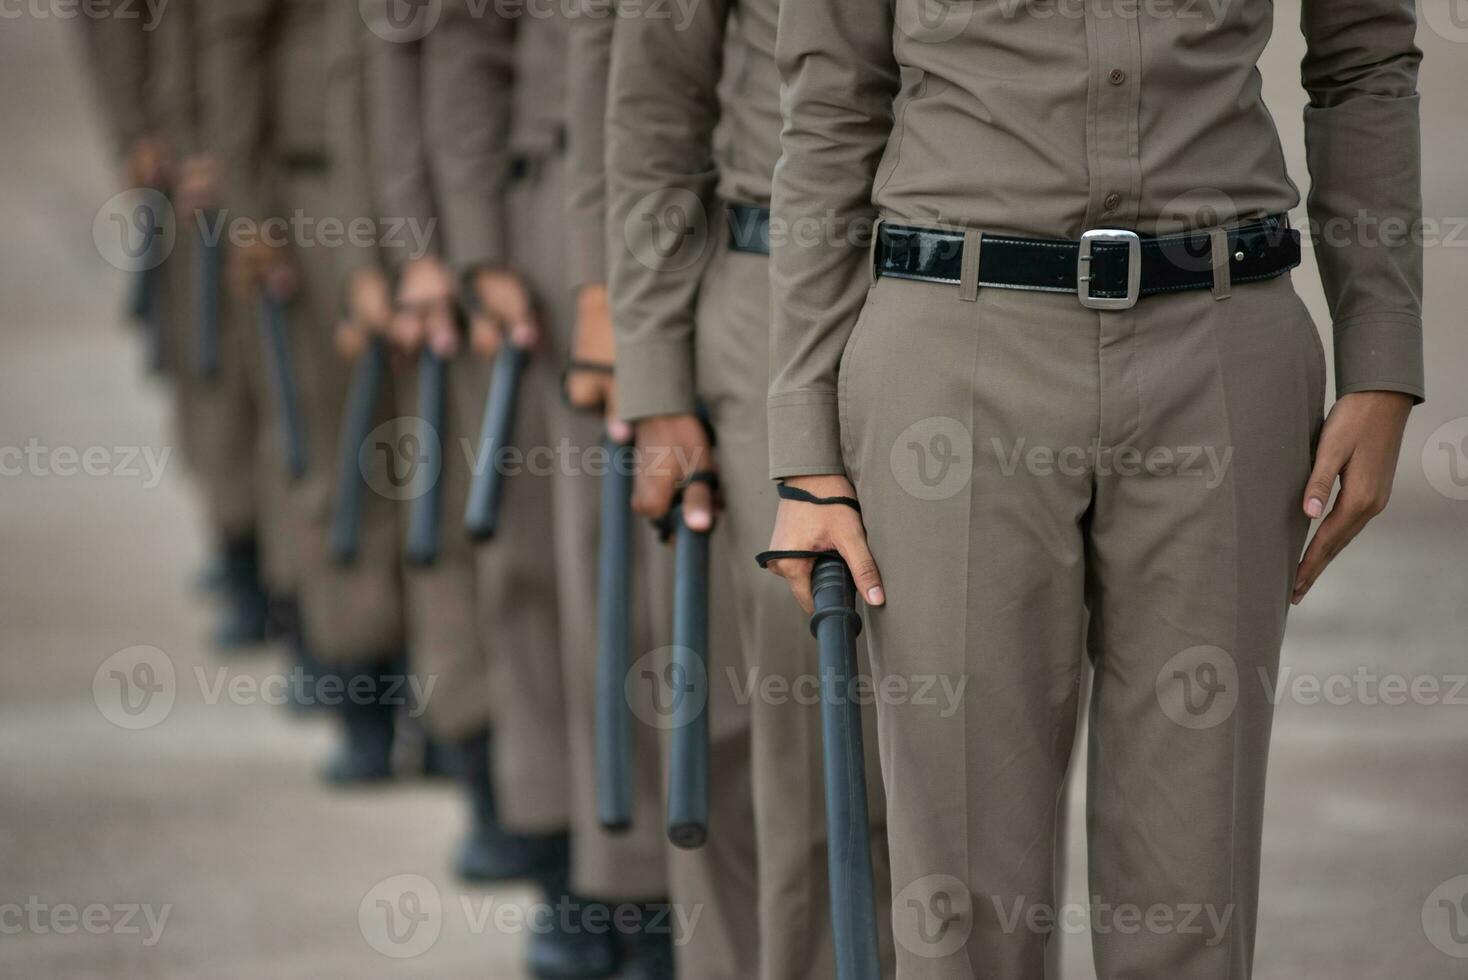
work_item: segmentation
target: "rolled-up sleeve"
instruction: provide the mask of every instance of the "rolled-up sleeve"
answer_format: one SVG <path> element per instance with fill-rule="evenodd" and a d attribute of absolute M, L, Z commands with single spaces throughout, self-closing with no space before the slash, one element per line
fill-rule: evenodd
<path fill-rule="evenodd" d="M 772 232 L 773 327 L 771 341 L 771 384 L 768 403 L 772 478 L 842 473 L 836 379 L 842 351 L 861 309 L 870 280 L 867 248 L 851 233 L 873 222 L 872 183 L 892 126 L 892 105 L 899 79 L 893 52 L 892 0 L 803 0 L 781 5 L 777 49 L 785 112 L 781 160 L 775 171 L 772 211 L 781 229 L 823 229 L 819 234 Z"/>
<path fill-rule="evenodd" d="M 1304 0 L 1301 25 L 1309 48 L 1301 71 L 1310 102 L 1305 112 L 1307 158 L 1312 182 L 1308 202 L 1316 252 L 1333 322 L 1337 396 L 1363 390 L 1393 390 L 1424 398 L 1421 300 L 1423 275 L 1420 123 L 1417 79 L 1421 53 L 1415 44 L 1416 19 L 1413 0 Z"/>
<path fill-rule="evenodd" d="M 686 26 L 670 18 L 630 14 L 619 17 L 613 39 L 606 128 L 608 207 L 606 234 L 617 351 L 618 408 L 627 419 L 694 411 L 694 326 L 696 306 L 712 234 L 716 188 L 713 136 L 720 115 L 719 92 L 729 0 L 706 0 L 693 6 Z"/>

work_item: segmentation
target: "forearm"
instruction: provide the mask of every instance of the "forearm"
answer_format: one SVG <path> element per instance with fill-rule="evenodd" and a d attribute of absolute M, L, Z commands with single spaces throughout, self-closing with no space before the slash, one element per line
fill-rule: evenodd
<path fill-rule="evenodd" d="M 777 51 L 787 116 L 782 137 L 782 160 L 775 177 L 772 208 L 784 228 L 800 232 L 774 236 L 771 277 L 774 303 L 769 411 L 772 477 L 842 473 L 836 378 L 841 355 L 870 285 L 869 252 L 859 233 L 875 221 L 871 185 L 892 125 L 891 108 L 898 81 L 892 50 L 891 7 L 882 0 L 808 0 L 803 4 L 782 6 Z"/>
<path fill-rule="evenodd" d="M 1308 204 L 1316 250 L 1335 331 L 1337 395 L 1366 390 L 1389 390 L 1407 393 L 1420 400 L 1424 394 L 1421 304 L 1423 276 L 1420 123 L 1416 83 L 1421 54 L 1414 44 L 1415 16 L 1411 0 L 1309 0 L 1303 8 L 1302 25 L 1309 47 L 1302 74 L 1311 101 L 1305 112 L 1307 154 L 1312 183 Z"/>
<path fill-rule="evenodd" d="M 694 311 L 713 236 L 723 231 L 722 215 L 716 214 L 713 134 L 719 115 L 718 92 L 728 8 L 723 0 L 699 3 L 682 31 L 671 19 L 631 16 L 619 19 L 613 40 L 606 129 L 608 209 L 606 235 L 617 342 L 617 375 L 621 411 L 628 419 L 686 413 L 694 410 Z"/>

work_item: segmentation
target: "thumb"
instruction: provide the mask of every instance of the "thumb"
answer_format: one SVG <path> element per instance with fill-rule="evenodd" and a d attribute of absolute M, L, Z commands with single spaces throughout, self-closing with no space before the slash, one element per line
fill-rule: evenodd
<path fill-rule="evenodd" d="M 1304 513 L 1312 519 L 1319 519 L 1324 513 L 1338 478 L 1348 458 L 1347 453 L 1322 439 L 1311 474 L 1307 482 L 1303 504 Z"/>
<path fill-rule="evenodd" d="M 871 607 L 885 605 L 885 595 L 878 567 L 869 549 L 864 532 L 859 530 L 837 535 L 835 542 L 838 551 L 849 567 L 859 593 Z"/>
<path fill-rule="evenodd" d="M 708 483 L 700 481 L 691 484 L 684 490 L 683 507 L 684 520 L 689 529 L 697 532 L 706 533 L 712 530 L 714 522 L 714 498 L 713 489 Z"/>

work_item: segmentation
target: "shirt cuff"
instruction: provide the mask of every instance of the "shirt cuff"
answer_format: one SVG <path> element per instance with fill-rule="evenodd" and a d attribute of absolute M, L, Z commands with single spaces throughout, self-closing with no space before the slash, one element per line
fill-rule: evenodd
<path fill-rule="evenodd" d="M 1357 315 L 1334 324 L 1334 332 L 1337 398 L 1355 392 L 1373 390 L 1389 390 L 1412 394 L 1415 403 L 1421 403 L 1425 396 L 1421 318 L 1399 313 Z"/>
<path fill-rule="evenodd" d="M 617 406 L 619 415 L 629 421 L 661 415 L 690 414 L 697 410 L 693 346 L 690 342 L 661 340 L 632 344 L 619 341 L 616 359 Z"/>
<path fill-rule="evenodd" d="M 837 393 L 828 391 L 798 391 L 769 396 L 767 408 L 770 436 L 770 477 L 774 479 L 813 475 L 840 475 L 846 472 L 841 450 L 840 423 Z"/>

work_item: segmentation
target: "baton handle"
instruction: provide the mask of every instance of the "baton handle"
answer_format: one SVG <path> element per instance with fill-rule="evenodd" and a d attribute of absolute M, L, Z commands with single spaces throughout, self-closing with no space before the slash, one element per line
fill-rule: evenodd
<path fill-rule="evenodd" d="M 476 470 L 470 486 L 465 518 L 466 529 L 473 539 L 482 541 L 493 537 L 497 529 L 505 479 L 499 458 L 507 447 L 513 430 L 515 406 L 521 378 L 528 356 L 524 350 L 506 344 L 495 358 L 479 439 Z"/>
<path fill-rule="evenodd" d="M 443 474 L 442 434 L 446 401 L 447 363 L 443 358 L 425 349 L 420 352 L 418 367 L 419 381 L 418 414 L 424 425 L 421 465 L 426 466 L 428 474 Z M 430 567 L 438 559 L 441 517 L 441 478 L 435 480 L 411 501 L 409 508 L 406 559 L 412 565 Z"/>
<path fill-rule="evenodd" d="M 860 705 L 852 696 L 852 684 L 856 671 L 856 640 L 862 625 L 855 607 L 855 586 L 843 560 L 829 557 L 817 560 L 812 577 L 815 611 L 810 626 L 819 643 L 830 890 L 838 980 L 881 980 Z"/>
<path fill-rule="evenodd" d="M 634 756 L 633 745 L 634 720 L 626 693 L 631 657 L 632 540 L 633 518 L 631 507 L 635 455 L 633 447 L 616 443 L 607 438 L 604 442 L 612 463 L 601 484 L 600 541 L 598 559 L 598 646 L 596 733 L 597 806 L 599 823 L 607 830 L 621 832 L 631 828 L 633 815 Z"/>
<path fill-rule="evenodd" d="M 337 564 L 346 565 L 355 561 L 359 554 L 361 516 L 365 482 L 361 465 L 361 456 L 372 428 L 379 391 L 386 368 L 386 348 L 381 338 L 372 337 L 354 367 L 343 420 L 337 470 L 338 485 L 329 536 L 330 555 Z"/>
<path fill-rule="evenodd" d="M 285 305 L 267 292 L 262 293 L 259 320 L 268 374 L 282 443 L 286 473 L 294 482 L 304 476 L 307 466 L 307 454 L 304 422 L 293 370 Z"/>
<path fill-rule="evenodd" d="M 687 527 L 681 505 L 672 513 L 676 530 L 672 671 L 670 678 L 674 693 L 668 798 L 668 838 L 674 845 L 688 850 L 702 847 L 708 839 L 710 766 L 710 740 L 708 712 L 709 578 L 710 535 Z"/>
<path fill-rule="evenodd" d="M 216 381 L 220 372 L 220 299 L 222 268 L 222 252 L 218 239 L 212 240 L 201 226 L 194 245 L 194 268 L 192 369 L 197 378 L 204 381 Z"/>

